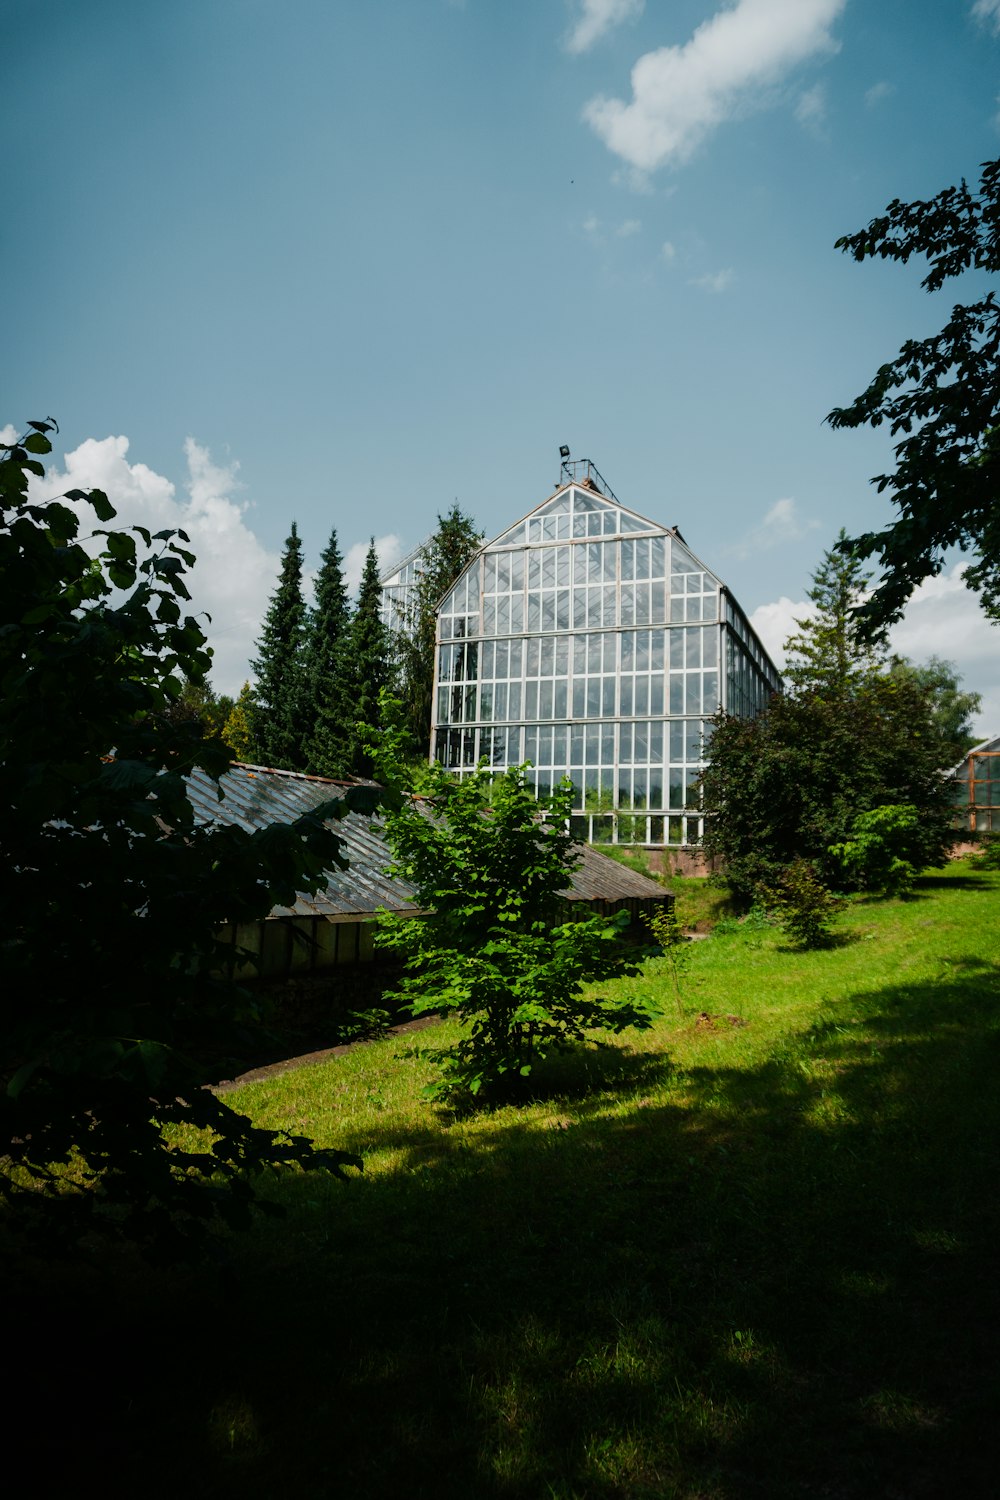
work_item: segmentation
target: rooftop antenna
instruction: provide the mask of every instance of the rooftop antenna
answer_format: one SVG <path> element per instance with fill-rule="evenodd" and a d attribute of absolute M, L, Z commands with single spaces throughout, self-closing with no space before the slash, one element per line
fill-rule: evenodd
<path fill-rule="evenodd" d="M 569 445 L 560 445 L 559 453 L 561 465 L 558 488 L 568 483 L 583 482 L 617 504 L 621 504 L 591 459 L 571 460 Z"/>

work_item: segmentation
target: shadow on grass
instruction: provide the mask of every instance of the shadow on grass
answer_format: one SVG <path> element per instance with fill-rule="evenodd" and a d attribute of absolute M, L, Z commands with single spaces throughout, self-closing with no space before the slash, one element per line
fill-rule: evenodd
<path fill-rule="evenodd" d="M 117 1280 L 86 1300 L 53 1289 L 47 1310 L 23 1305 L 7 1332 L 19 1364 L 10 1428 L 26 1443 L 39 1425 L 34 1484 L 44 1491 L 56 1457 L 68 1461 L 80 1489 L 93 1469 L 105 1494 L 301 1497 L 624 1500 L 628 1497 L 917 1497 L 995 1494 L 992 1444 L 981 1441 L 996 1400 L 997 1256 L 1000 1016 L 996 969 L 957 953 L 944 980 L 829 1003 L 806 1033 L 754 1069 L 689 1067 L 655 1095 L 641 1065 L 623 1088 L 557 1109 L 478 1120 L 474 1134 L 440 1129 L 432 1117 L 404 1139 L 388 1124 L 384 1144 L 405 1150 L 405 1170 L 345 1187 L 311 1177 L 280 1182 L 288 1219 L 236 1242 L 226 1276 Z"/>

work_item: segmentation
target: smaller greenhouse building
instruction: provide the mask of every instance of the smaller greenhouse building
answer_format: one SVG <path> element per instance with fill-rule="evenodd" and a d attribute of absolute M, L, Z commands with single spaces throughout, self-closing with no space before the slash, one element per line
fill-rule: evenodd
<path fill-rule="evenodd" d="M 969 751 L 953 772 L 956 783 L 957 825 L 959 830 L 975 833 L 1000 833 L 1000 737 L 995 737 L 976 746 Z"/>

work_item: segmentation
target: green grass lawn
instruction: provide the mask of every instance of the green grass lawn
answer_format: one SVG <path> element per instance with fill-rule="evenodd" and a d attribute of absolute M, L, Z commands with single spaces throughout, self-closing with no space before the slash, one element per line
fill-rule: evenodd
<path fill-rule="evenodd" d="M 450 1034 L 449 1024 L 359 1048 L 347 1056 L 242 1089 L 228 1100 L 263 1124 L 284 1126 L 365 1156 L 365 1175 L 346 1185 L 311 1176 L 274 1182 L 288 1215 L 226 1242 L 214 1269 L 141 1274 L 121 1262 L 34 1283 L 8 1331 L 8 1361 L 20 1385 L 9 1431 L 34 1435 L 38 1489 L 56 1463 L 67 1463 L 79 1487 L 140 1496 L 502 1497 L 507 1500 L 788 1497 L 994 1496 L 1000 1489 L 996 1463 L 1000 1108 L 1000 877 L 960 865 L 921 880 L 911 901 L 854 903 L 837 921 L 838 947 L 796 954 L 776 930 L 742 923 L 692 945 L 680 1009 L 662 958 L 625 984 L 662 996 L 662 1023 L 609 1049 L 564 1058 L 532 1080 L 534 1098 L 458 1121 L 420 1099 L 433 1065 L 420 1051 Z"/>

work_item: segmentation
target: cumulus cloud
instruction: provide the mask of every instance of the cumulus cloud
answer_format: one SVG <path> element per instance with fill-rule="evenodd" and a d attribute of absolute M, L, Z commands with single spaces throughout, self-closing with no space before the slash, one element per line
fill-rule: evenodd
<path fill-rule="evenodd" d="M 618 237 L 625 238 L 633 236 L 639 233 L 642 227 L 640 220 L 634 218 L 623 221 L 618 227 L 615 232 Z"/>
<path fill-rule="evenodd" d="M 673 243 L 669 240 L 663 242 L 661 249 L 662 258 L 669 263 L 673 262 L 676 256 L 676 249 Z"/>
<path fill-rule="evenodd" d="M 720 294 L 727 290 L 734 280 L 734 272 L 732 268 L 725 268 L 713 273 L 707 273 L 699 277 L 691 278 L 690 284 L 710 293 Z"/>
<path fill-rule="evenodd" d="M 626 21 L 636 17 L 642 13 L 645 0 L 583 0 L 576 21 L 566 41 L 566 49 L 573 54 L 579 54 L 588 50 L 610 30 Z"/>
<path fill-rule="evenodd" d="M 12 445 L 20 434 L 12 424 L 8 424 L 0 429 L 0 443 L 7 445 Z"/>
<path fill-rule="evenodd" d="M 738 543 L 730 549 L 733 556 L 746 557 L 768 550 L 780 545 L 801 540 L 819 527 L 821 523 L 815 519 L 801 517 L 794 497 L 783 497 L 774 502 L 761 521 Z"/>
<path fill-rule="evenodd" d="M 933 656 L 954 662 L 963 680 L 964 688 L 982 694 L 982 710 L 973 720 L 973 729 L 982 739 L 1000 733 L 1000 627 L 989 623 L 974 594 L 967 589 L 962 578 L 964 566 L 960 563 L 945 574 L 926 580 L 914 593 L 901 622 L 892 628 L 889 639 L 892 651 L 921 664 Z M 785 664 L 784 643 L 796 628 L 796 621 L 810 617 L 816 611 L 809 600 L 794 601 L 786 596 L 756 608 L 749 620 L 779 668 Z"/>
<path fill-rule="evenodd" d="M 249 661 L 267 603 L 275 585 L 280 558 L 266 550 L 245 522 L 246 505 L 234 498 L 239 492 L 238 464 L 216 465 L 207 449 L 189 437 L 185 444 L 186 476 L 181 497 L 173 483 L 144 464 L 128 462 L 129 440 L 124 436 L 110 436 L 101 440 L 87 439 L 65 457 L 63 470 L 53 469 L 31 491 L 39 498 L 50 498 L 70 488 L 104 489 L 118 513 L 111 526 L 141 525 L 152 531 L 178 527 L 188 534 L 197 563 L 185 579 L 192 597 L 189 611 L 212 616 L 201 621 L 215 655 L 211 678 L 217 691 L 235 694 L 249 673 Z M 93 514 L 84 506 L 85 526 L 89 525 Z"/>
<path fill-rule="evenodd" d="M 356 594 L 359 587 L 370 542 L 366 541 L 351 545 L 344 556 L 343 572 L 349 591 Z M 405 555 L 401 539 L 395 532 L 374 539 L 380 572 L 385 573 Z"/>
<path fill-rule="evenodd" d="M 992 30 L 995 35 L 1000 35 L 1000 0 L 975 0 L 971 10 L 973 18 Z"/>
<path fill-rule="evenodd" d="M 739 0 L 700 25 L 685 45 L 664 47 L 641 56 L 632 71 L 632 101 L 598 96 L 587 104 L 583 116 L 610 149 L 640 173 L 686 162 L 708 134 L 727 120 L 761 104 L 765 93 L 807 58 L 838 49 L 830 29 L 847 0 Z"/>

